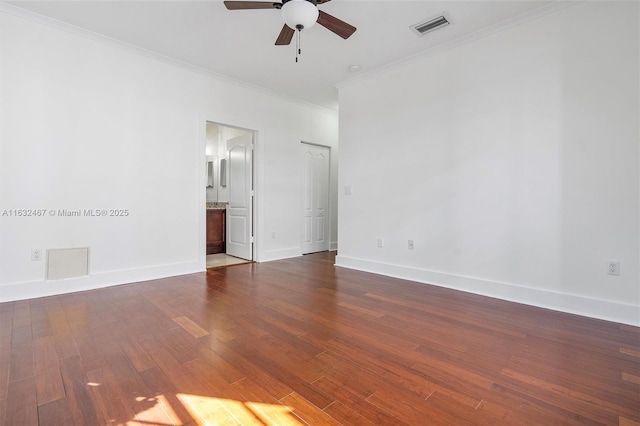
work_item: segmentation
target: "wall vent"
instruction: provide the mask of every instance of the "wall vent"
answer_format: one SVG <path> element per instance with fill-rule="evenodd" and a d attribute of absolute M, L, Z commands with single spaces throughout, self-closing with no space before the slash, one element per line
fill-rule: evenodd
<path fill-rule="evenodd" d="M 444 15 L 439 16 L 439 17 L 422 22 L 411 26 L 410 28 L 419 35 L 421 36 L 427 33 L 450 24 L 450 21 L 445 18 Z"/>
<path fill-rule="evenodd" d="M 51 249 L 47 250 L 47 261 L 46 280 L 55 280 L 79 277 L 88 275 L 89 271 L 89 247 L 83 247 L 80 248 Z"/>

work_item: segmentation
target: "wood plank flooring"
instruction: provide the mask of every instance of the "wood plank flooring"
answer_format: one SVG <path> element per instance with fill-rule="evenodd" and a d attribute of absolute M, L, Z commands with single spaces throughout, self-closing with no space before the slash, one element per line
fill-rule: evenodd
<path fill-rule="evenodd" d="M 249 425 L 640 425 L 640 328 L 580 317 L 410 282 L 334 267 L 332 253 L 322 253 L 289 260 L 236 266 L 191 275 L 44 298 L 0 304 L 0 425 L 193 425 L 198 424 Z"/>

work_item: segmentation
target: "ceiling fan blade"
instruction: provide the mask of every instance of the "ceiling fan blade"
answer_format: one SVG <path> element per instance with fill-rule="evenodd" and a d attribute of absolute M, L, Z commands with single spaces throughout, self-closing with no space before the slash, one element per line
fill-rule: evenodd
<path fill-rule="evenodd" d="M 270 2 L 254 1 L 224 1 L 226 8 L 230 10 L 238 10 L 261 9 L 272 9 L 276 7 L 274 5 L 279 3 Z"/>
<path fill-rule="evenodd" d="M 344 39 L 348 38 L 356 31 L 356 27 L 353 26 L 337 18 L 322 11 L 319 11 L 319 15 L 317 23 L 323 26 L 336 34 Z"/>
<path fill-rule="evenodd" d="M 292 29 L 285 24 L 282 29 L 276 41 L 275 45 L 288 45 L 291 43 L 295 30 Z"/>

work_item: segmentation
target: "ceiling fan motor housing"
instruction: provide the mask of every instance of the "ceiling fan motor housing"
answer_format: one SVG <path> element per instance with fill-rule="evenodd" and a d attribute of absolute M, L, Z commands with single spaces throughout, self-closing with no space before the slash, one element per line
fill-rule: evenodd
<path fill-rule="evenodd" d="M 273 7 L 277 9 L 279 9 L 285 4 L 292 0 L 282 0 L 281 2 L 277 3 L 273 3 Z M 318 5 L 323 3 L 326 1 L 320 0 L 305 0 L 308 2 L 313 4 L 317 6 Z"/>

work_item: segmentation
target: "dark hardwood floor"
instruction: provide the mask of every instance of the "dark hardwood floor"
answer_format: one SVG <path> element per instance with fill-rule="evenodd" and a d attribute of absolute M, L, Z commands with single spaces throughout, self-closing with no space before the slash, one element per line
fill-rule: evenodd
<path fill-rule="evenodd" d="M 330 252 L 290 260 L 234 266 L 192 275 L 45 298 L 0 304 L 0 425 L 203 424 L 342 425 L 538 425 L 577 424 L 636 425 L 640 423 L 640 328 L 580 317 L 376 275 L 334 267 Z"/>

